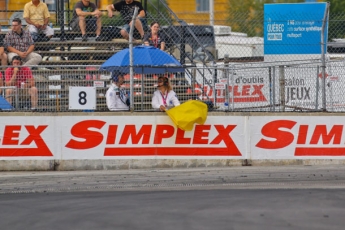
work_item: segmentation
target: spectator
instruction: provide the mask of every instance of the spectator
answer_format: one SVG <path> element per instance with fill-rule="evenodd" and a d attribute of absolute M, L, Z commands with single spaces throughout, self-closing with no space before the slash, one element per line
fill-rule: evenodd
<path fill-rule="evenodd" d="M 160 49 L 164 51 L 165 47 L 165 38 L 164 34 L 159 33 L 160 26 L 158 22 L 154 21 L 155 22 L 152 22 L 150 26 L 151 30 L 151 32 L 145 34 L 144 38 L 143 39 L 145 45 L 149 46 L 153 46 Z"/>
<path fill-rule="evenodd" d="M 107 6 L 108 15 L 110 18 L 113 17 L 113 11 L 119 11 L 121 15 L 126 24 L 122 27 L 121 32 L 122 37 L 128 40 L 129 40 L 129 36 L 130 26 L 131 25 L 135 7 L 138 7 L 138 15 L 135 21 L 135 27 L 138 31 L 142 39 L 144 35 L 144 33 L 143 26 L 145 18 L 145 12 L 141 3 L 136 1 L 130 0 L 124 0 L 126 1 L 121 1 L 114 4 L 111 4 Z"/>
<path fill-rule="evenodd" d="M 33 39 L 28 31 L 22 29 L 21 19 L 15 17 L 12 21 L 12 30 L 6 34 L 4 41 L 4 46 L 8 51 L 8 61 L 12 63 L 12 58 L 17 55 L 21 57 L 23 64 L 25 63 L 26 66 L 33 65 L 38 65 L 42 61 L 42 57 L 37 53 L 33 52 L 35 47 Z"/>
<path fill-rule="evenodd" d="M 164 111 L 170 107 L 177 106 L 181 105 L 180 104 L 180 103 L 175 92 L 172 89 L 172 87 L 168 78 L 164 76 L 160 76 L 158 79 L 158 84 L 157 89 L 154 93 L 152 100 L 152 107 L 155 109 L 159 109 L 160 111 Z"/>
<path fill-rule="evenodd" d="M 102 40 L 100 36 L 101 32 L 101 17 L 102 13 L 97 8 L 95 4 L 90 2 L 90 0 L 81 0 L 75 4 L 73 13 L 73 17 L 70 25 L 71 25 L 72 29 L 76 31 L 81 31 L 82 35 L 82 41 L 86 41 L 88 40 L 86 32 L 92 32 L 96 30 L 96 41 L 100 41 Z"/>
<path fill-rule="evenodd" d="M 2 74 L 0 71 L 0 87 L 3 87 L 4 85 L 4 79 Z M 0 97 L 2 94 L 2 88 L 0 88 Z"/>
<path fill-rule="evenodd" d="M 28 25 L 28 29 L 34 41 L 40 41 L 39 38 L 39 33 L 42 31 L 46 36 L 41 40 L 44 41 L 48 41 L 53 37 L 54 33 L 54 29 L 48 26 L 50 15 L 46 3 L 40 2 L 40 0 L 32 0 L 32 1 L 25 4 L 24 9 L 23 17 Z"/>
<path fill-rule="evenodd" d="M 129 110 L 129 97 L 121 86 L 124 82 L 124 77 L 123 75 L 119 75 L 113 74 L 112 79 L 112 83 L 106 93 L 106 101 L 108 109 L 111 111 Z"/>
<path fill-rule="evenodd" d="M 20 95 L 30 95 L 31 103 L 31 108 L 32 110 L 36 110 L 38 101 L 38 92 L 36 87 L 35 86 L 35 82 L 31 71 L 29 67 L 22 66 L 22 60 L 20 56 L 14 56 L 11 63 L 12 67 L 8 67 L 5 72 L 5 76 L 6 86 L 16 86 L 20 93 Z M 12 98 L 14 94 L 14 89 L 6 89 L 6 98 L 9 103 L 12 104 Z"/>
<path fill-rule="evenodd" d="M 1 42 L 0 45 L 0 53 L 1 65 L 4 70 L 4 66 L 7 66 L 8 62 L 7 61 L 7 54 L 6 54 L 2 43 L 4 42 Z"/>

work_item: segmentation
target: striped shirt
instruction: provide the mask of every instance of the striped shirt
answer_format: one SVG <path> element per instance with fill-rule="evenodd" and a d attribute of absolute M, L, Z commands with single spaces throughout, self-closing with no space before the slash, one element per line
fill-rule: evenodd
<path fill-rule="evenodd" d="M 17 32 L 12 31 L 8 32 L 5 37 L 4 40 L 4 46 L 5 48 L 12 47 L 21 52 L 26 52 L 31 45 L 34 45 L 34 42 L 29 32 L 30 31 L 23 30 L 22 28 L 22 33 L 20 34 L 15 33 Z"/>

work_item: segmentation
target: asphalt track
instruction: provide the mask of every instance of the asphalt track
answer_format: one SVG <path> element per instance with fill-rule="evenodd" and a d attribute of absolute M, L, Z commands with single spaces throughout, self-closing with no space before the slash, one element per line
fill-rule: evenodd
<path fill-rule="evenodd" d="M 0 229 L 154 229 L 318 229 L 344 229 L 345 221 L 345 165 L 326 165 L 324 166 L 292 166 L 258 167 L 203 168 L 189 169 L 94 171 L 46 172 L 0 172 Z"/>

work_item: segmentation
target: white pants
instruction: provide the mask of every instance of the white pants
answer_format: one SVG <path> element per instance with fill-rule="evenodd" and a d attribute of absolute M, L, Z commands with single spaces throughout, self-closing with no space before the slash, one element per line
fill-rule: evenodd
<path fill-rule="evenodd" d="M 39 64 L 42 60 L 42 56 L 34 52 L 32 52 L 24 59 L 23 60 L 23 65 L 28 66 L 35 66 Z M 13 52 L 11 52 L 7 54 L 8 56 L 8 60 L 10 64 L 11 66 L 12 64 L 12 59 L 14 56 L 18 56 L 19 55 Z"/>
<path fill-rule="evenodd" d="M 42 31 L 46 36 L 50 37 L 48 36 L 52 36 L 54 35 L 54 31 L 53 28 L 52 28 L 48 26 L 47 25 L 45 30 L 39 30 Z M 35 34 L 39 33 L 38 29 L 33 25 L 28 25 L 28 31 L 31 33 L 29 34 L 37 33 Z"/>

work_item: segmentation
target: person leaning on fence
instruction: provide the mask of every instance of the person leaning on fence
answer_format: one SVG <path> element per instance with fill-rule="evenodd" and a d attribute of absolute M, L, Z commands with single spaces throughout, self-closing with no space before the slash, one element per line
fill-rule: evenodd
<path fill-rule="evenodd" d="M 12 62 L 12 58 L 17 55 L 21 57 L 22 61 L 26 66 L 31 66 L 29 65 L 36 66 L 42 61 L 42 57 L 38 54 L 34 52 L 35 47 L 33 39 L 28 31 L 22 29 L 21 19 L 15 17 L 12 21 L 12 30 L 7 33 L 4 40 L 4 47 L 10 52 L 7 54 L 8 58 L 8 62 Z"/>
<path fill-rule="evenodd" d="M 153 97 L 152 98 L 152 107 L 155 109 L 159 109 L 160 111 L 164 111 L 169 108 L 175 106 L 179 106 L 180 104 L 176 94 L 172 89 L 172 87 L 168 78 L 164 76 L 160 76 L 159 78 L 158 76 L 158 84 L 157 89 L 154 93 Z"/>
<path fill-rule="evenodd" d="M 129 0 L 124 0 L 126 1 L 121 1 L 107 6 L 108 15 L 110 18 L 113 17 L 113 11 L 117 11 L 120 12 L 121 16 L 126 23 L 123 27 L 122 26 L 121 33 L 122 37 L 128 40 L 129 40 L 130 25 L 131 25 L 135 7 L 138 7 L 138 13 L 134 26 L 138 31 L 142 39 L 144 35 L 144 31 L 143 27 L 146 14 L 141 3 L 137 1 Z"/>
<path fill-rule="evenodd" d="M 23 17 L 28 25 L 28 29 L 34 41 L 48 41 L 53 37 L 54 33 L 54 29 L 48 26 L 50 15 L 47 5 L 39 0 L 33 0 L 25 4 L 24 9 Z M 39 33 L 43 32 L 46 36 L 40 40 Z"/>
<path fill-rule="evenodd" d="M 102 23 L 101 22 L 101 18 L 102 12 L 97 9 L 96 5 L 88 0 L 82 0 L 78 2 L 74 5 L 73 17 L 70 25 L 74 31 L 81 31 L 82 35 L 82 41 L 87 41 L 88 39 L 86 32 L 92 32 L 96 31 L 96 41 L 100 41 L 102 40 L 100 36 L 101 32 Z"/>
<path fill-rule="evenodd" d="M 106 94 L 106 100 L 107 106 L 110 111 L 118 111 L 129 110 L 129 97 L 126 92 L 125 89 L 121 88 L 121 86 L 124 82 L 124 76 L 120 74 L 118 75 L 113 73 L 112 77 L 112 81 L 111 85 L 107 91 Z"/>
<path fill-rule="evenodd" d="M 31 71 L 29 67 L 22 66 L 22 60 L 20 56 L 14 56 L 11 63 L 12 67 L 8 67 L 5 72 L 5 80 L 6 86 L 16 86 L 18 92 L 18 96 L 25 95 L 29 95 L 31 103 L 31 110 L 36 110 L 37 106 L 38 98 L 38 92 L 35 86 L 35 82 Z M 6 89 L 6 99 L 11 105 L 13 100 L 12 99 L 14 96 L 14 89 Z"/>
<path fill-rule="evenodd" d="M 151 31 L 145 34 L 143 40 L 144 44 L 148 46 L 152 46 L 160 49 L 163 50 L 165 49 L 165 38 L 164 34 L 159 32 L 160 26 L 158 22 L 155 21 L 151 23 L 150 28 Z"/>

